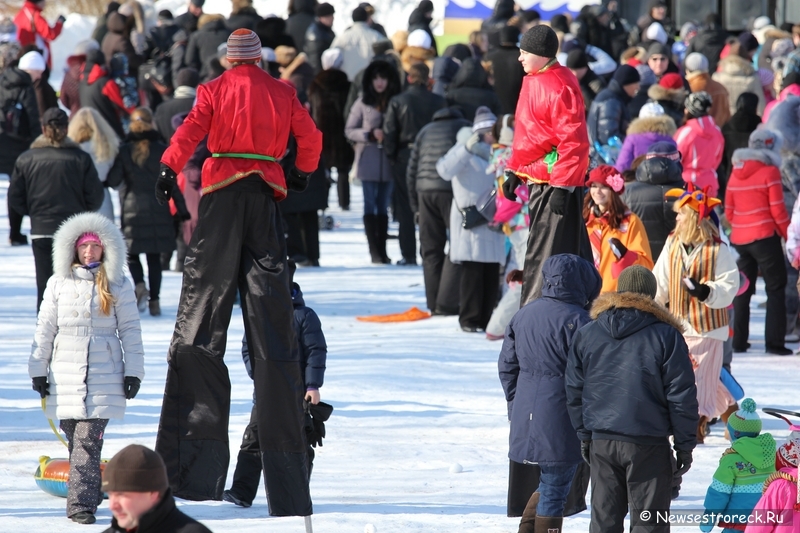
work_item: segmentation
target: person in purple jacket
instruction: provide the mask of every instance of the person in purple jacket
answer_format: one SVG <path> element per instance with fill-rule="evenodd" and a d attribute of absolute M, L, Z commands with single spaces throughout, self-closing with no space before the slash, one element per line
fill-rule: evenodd
<path fill-rule="evenodd" d="M 643 106 L 637 119 L 633 120 L 628 128 L 618 157 L 614 166 L 620 173 L 630 169 L 635 159 L 647 153 L 649 147 L 653 144 L 660 141 L 671 141 L 677 129 L 675 121 L 667 115 L 663 107 L 656 102 L 649 102 Z"/>

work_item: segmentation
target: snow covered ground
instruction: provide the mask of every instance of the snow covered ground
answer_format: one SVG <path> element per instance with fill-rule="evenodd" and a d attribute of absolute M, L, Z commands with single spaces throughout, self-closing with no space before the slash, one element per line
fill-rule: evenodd
<path fill-rule="evenodd" d="M 329 345 L 328 367 L 321 397 L 335 407 L 323 448 L 318 448 L 311 485 L 314 508 L 313 524 L 317 533 L 359 533 L 372 523 L 379 533 L 450 532 L 515 532 L 519 520 L 505 517 L 507 477 L 507 411 L 495 367 L 500 344 L 459 330 L 456 318 L 434 318 L 414 323 L 385 325 L 357 322 L 355 316 L 403 311 L 414 305 L 425 308 L 421 268 L 379 267 L 370 265 L 361 225 L 360 188 L 354 188 L 352 212 L 329 211 L 341 225 L 333 231 L 321 233 L 323 268 L 298 270 L 296 275 L 309 305 L 319 313 Z M 105 503 L 100 507 L 96 526 L 75 525 L 64 517 L 65 500 L 49 496 L 36 487 L 33 478 L 39 456 L 66 457 L 66 451 L 50 431 L 26 372 L 35 323 L 35 278 L 30 247 L 10 248 L 7 243 L 6 180 L 0 184 L 0 386 L 0 531 L 102 531 L 112 518 Z M 108 458 L 130 442 L 154 446 L 166 371 L 165 358 L 174 323 L 181 275 L 165 272 L 162 300 L 163 317 L 142 317 L 147 374 L 138 397 L 129 403 L 125 419 L 108 425 L 103 456 Z M 763 348 L 763 310 L 755 308 L 761 297 L 755 297 L 752 329 L 753 353 L 736 356 L 733 372 L 758 405 L 800 410 L 798 393 L 799 357 L 773 358 L 757 351 Z M 263 487 L 252 509 L 241 509 L 224 502 L 179 502 L 180 508 L 217 532 L 302 532 L 301 518 L 269 518 Z M 230 435 L 231 458 L 236 458 L 241 435 L 249 417 L 252 387 L 238 355 L 243 328 L 238 308 L 231 323 L 227 358 L 233 389 Z M 694 465 L 673 508 L 698 509 L 725 444 L 720 426 L 714 426 L 706 444 L 696 449 Z M 588 531 L 589 512 L 565 521 L 566 532 Z M 787 434 L 784 422 L 765 416 L 764 426 L 781 442 Z M 391 241 L 390 256 L 400 258 L 396 241 Z M 462 473 L 449 472 L 456 462 L 464 467 Z"/>

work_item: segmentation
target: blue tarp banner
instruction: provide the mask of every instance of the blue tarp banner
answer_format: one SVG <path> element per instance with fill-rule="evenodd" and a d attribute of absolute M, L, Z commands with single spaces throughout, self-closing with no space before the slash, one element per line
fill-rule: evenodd
<path fill-rule="evenodd" d="M 516 3 L 526 9 L 536 9 L 544 20 L 549 20 L 553 15 L 567 13 L 577 14 L 584 5 L 599 4 L 598 0 L 529 0 Z M 448 0 L 445 10 L 445 18 L 460 19 L 485 19 L 490 17 L 496 0 Z"/>

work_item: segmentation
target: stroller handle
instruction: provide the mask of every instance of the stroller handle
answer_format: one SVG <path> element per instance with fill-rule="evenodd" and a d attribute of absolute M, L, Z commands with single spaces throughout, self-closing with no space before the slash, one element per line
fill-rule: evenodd
<path fill-rule="evenodd" d="M 775 417 L 783 420 L 791 426 L 796 425 L 783 415 L 786 415 L 797 418 L 800 418 L 800 413 L 783 409 L 767 407 L 760 409 L 765 413 Z"/>

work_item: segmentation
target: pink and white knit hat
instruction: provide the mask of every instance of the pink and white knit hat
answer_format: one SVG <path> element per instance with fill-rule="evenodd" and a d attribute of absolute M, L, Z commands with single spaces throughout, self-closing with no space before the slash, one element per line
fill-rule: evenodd
<path fill-rule="evenodd" d="M 85 232 L 80 236 L 76 242 L 75 246 L 76 248 L 88 242 L 96 242 L 102 246 L 102 242 L 100 238 L 96 233 L 92 232 Z"/>
<path fill-rule="evenodd" d="M 232 63 L 237 62 L 256 61 L 260 61 L 262 57 L 261 42 L 256 33 L 250 30 L 242 28 L 234 31 L 229 37 L 227 41 L 227 60 Z"/>

